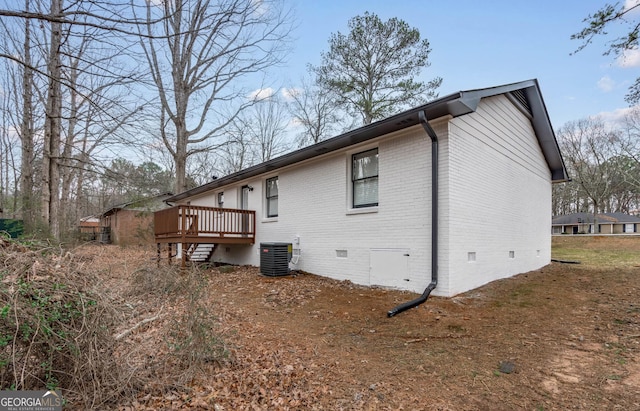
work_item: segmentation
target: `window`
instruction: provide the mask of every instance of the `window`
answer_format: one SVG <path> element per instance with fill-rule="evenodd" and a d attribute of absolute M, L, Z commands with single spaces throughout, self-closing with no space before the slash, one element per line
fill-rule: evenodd
<path fill-rule="evenodd" d="M 267 217 L 278 217 L 278 177 L 274 177 L 266 180 L 266 211 Z"/>
<path fill-rule="evenodd" d="M 378 148 L 352 155 L 352 173 L 353 207 L 356 208 L 378 206 Z"/>
<path fill-rule="evenodd" d="M 217 194 L 217 198 L 218 206 L 219 208 L 223 208 L 224 202 L 224 194 L 225 193 L 221 192 Z"/>

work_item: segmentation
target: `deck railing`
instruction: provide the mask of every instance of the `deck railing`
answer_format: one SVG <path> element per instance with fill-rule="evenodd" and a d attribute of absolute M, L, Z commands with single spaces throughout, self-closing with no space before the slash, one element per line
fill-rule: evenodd
<path fill-rule="evenodd" d="M 197 238 L 233 238 L 240 239 L 245 238 L 253 240 L 255 236 L 255 210 L 246 210 L 186 205 L 179 205 L 173 207 L 154 212 L 154 227 L 156 240 L 171 238 L 175 240 L 179 237 L 185 240 Z"/>

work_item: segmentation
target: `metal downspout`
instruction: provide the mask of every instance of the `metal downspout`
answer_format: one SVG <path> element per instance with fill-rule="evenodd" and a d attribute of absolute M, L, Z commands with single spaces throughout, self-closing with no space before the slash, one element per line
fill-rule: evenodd
<path fill-rule="evenodd" d="M 417 306 L 425 302 L 428 298 L 431 292 L 436 288 L 438 281 L 438 269 L 437 265 L 438 255 L 438 141 L 436 133 L 429 124 L 423 110 L 419 114 L 419 120 L 424 129 L 431 139 L 432 143 L 431 148 L 431 152 L 432 156 L 431 161 L 432 189 L 431 208 L 431 275 L 432 278 L 430 283 L 424 291 L 421 296 L 413 300 L 403 303 L 388 311 L 387 316 L 391 317 L 404 311 Z"/>

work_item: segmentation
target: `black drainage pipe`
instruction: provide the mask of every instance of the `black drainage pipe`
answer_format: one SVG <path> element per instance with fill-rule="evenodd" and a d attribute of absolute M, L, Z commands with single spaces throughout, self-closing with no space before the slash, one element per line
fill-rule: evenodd
<path fill-rule="evenodd" d="M 424 129 L 431 139 L 432 143 L 431 148 L 431 152 L 432 156 L 431 161 L 432 187 L 431 216 L 431 268 L 432 280 L 420 297 L 399 305 L 388 311 L 387 316 L 391 317 L 404 311 L 417 306 L 425 302 L 431 293 L 436 288 L 438 281 L 438 271 L 437 267 L 438 251 L 438 173 L 438 141 L 436 133 L 429 124 L 423 111 L 419 112 L 419 120 Z"/>

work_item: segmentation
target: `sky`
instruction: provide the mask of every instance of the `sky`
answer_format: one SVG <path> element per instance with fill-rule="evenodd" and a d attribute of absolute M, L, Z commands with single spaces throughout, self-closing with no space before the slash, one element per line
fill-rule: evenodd
<path fill-rule="evenodd" d="M 608 40 L 613 40 L 615 33 L 624 33 L 625 26 L 620 24 L 609 30 L 609 36 L 598 39 L 591 45 L 578 53 L 572 54 L 582 43 L 577 40 L 570 40 L 570 36 L 584 28 L 584 19 L 604 6 L 607 0 L 460 0 L 453 2 L 429 0 L 367 0 L 289 0 L 297 20 L 291 52 L 287 61 L 280 70 L 284 88 L 292 88 L 306 72 L 307 64 L 319 65 L 321 61 L 321 53 L 328 50 L 330 33 L 348 33 L 348 20 L 367 11 L 376 14 L 384 21 L 393 17 L 401 19 L 420 31 L 421 37 L 429 40 L 432 51 L 429 58 L 431 65 L 423 70 L 420 79 L 427 81 L 438 76 L 444 79 L 438 95 L 444 96 L 458 91 L 489 87 L 531 79 L 538 79 L 552 124 L 556 130 L 567 122 L 598 115 L 612 122 L 630 108 L 624 99 L 628 88 L 640 74 L 640 59 L 633 56 L 616 60 L 613 55 L 603 56 Z M 635 3 L 640 0 L 620 0 Z"/>

